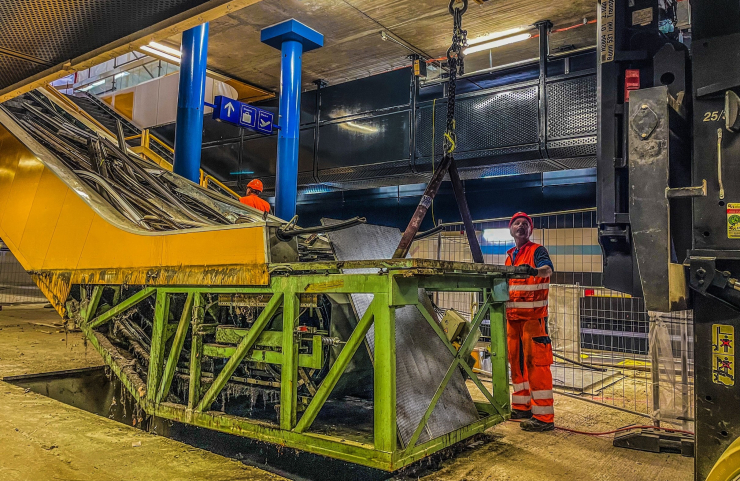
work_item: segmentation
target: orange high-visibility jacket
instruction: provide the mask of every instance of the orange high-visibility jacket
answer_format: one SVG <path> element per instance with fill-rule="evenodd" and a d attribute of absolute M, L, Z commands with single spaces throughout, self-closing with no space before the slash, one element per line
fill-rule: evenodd
<path fill-rule="evenodd" d="M 271 208 L 270 204 L 255 194 L 251 194 L 240 198 L 241 203 L 255 208 L 264 212 L 269 212 Z"/>
<path fill-rule="evenodd" d="M 509 279 L 509 295 L 510 299 L 506 306 L 508 320 L 519 320 L 542 319 L 548 316 L 547 307 L 548 303 L 549 283 L 550 278 L 534 277 L 530 276 L 524 279 Z M 505 265 L 510 266 L 528 265 L 535 267 L 534 254 L 540 245 L 532 242 L 528 242 L 520 248 L 512 264 L 512 257 L 516 247 L 508 250 Z"/>

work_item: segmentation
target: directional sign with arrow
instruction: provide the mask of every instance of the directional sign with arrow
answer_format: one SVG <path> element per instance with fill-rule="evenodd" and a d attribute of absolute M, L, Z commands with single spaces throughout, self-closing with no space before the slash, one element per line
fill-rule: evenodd
<path fill-rule="evenodd" d="M 274 117 L 273 113 L 238 101 L 224 96 L 216 96 L 214 100 L 213 119 L 219 121 L 231 123 L 240 127 L 250 129 L 268 135 L 272 133 L 273 129 Z"/>

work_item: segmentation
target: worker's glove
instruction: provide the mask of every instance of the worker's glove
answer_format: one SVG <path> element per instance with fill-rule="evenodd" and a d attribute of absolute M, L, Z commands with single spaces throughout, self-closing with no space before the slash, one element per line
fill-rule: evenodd
<path fill-rule="evenodd" d="M 538 269 L 533 267 L 529 265 L 527 265 L 528 269 L 528 275 L 535 277 L 539 276 L 539 272 Z"/>

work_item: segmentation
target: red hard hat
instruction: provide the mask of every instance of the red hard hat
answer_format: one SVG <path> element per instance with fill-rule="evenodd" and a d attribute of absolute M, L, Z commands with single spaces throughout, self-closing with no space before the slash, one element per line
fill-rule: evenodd
<path fill-rule="evenodd" d="M 534 228 L 533 222 L 532 218 L 525 213 L 523 212 L 518 212 L 512 216 L 510 221 L 509 224 L 509 228 L 517 218 L 525 218 L 529 223 L 532 229 Z"/>
<path fill-rule="evenodd" d="M 261 192 L 263 191 L 263 183 L 258 179 L 252 179 L 247 185 L 247 187 L 251 188 L 254 190 Z"/>

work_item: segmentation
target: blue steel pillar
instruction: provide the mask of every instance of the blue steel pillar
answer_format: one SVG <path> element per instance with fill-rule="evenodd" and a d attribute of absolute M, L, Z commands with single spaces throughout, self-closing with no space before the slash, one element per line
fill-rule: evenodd
<path fill-rule="evenodd" d="M 275 213 L 277 217 L 288 220 L 294 216 L 296 210 L 299 142 L 301 79 L 301 63 L 302 53 L 323 46 L 323 35 L 293 19 L 266 28 L 261 31 L 261 42 L 281 50 L 281 76 L 279 110 L 279 121 L 276 180 Z"/>
<path fill-rule="evenodd" d="M 205 96 L 207 52 L 209 24 L 205 23 L 182 33 L 181 58 L 176 123 L 175 142 L 174 172 L 194 182 L 199 183 L 201 154 L 203 121 L 203 112 Z"/>

